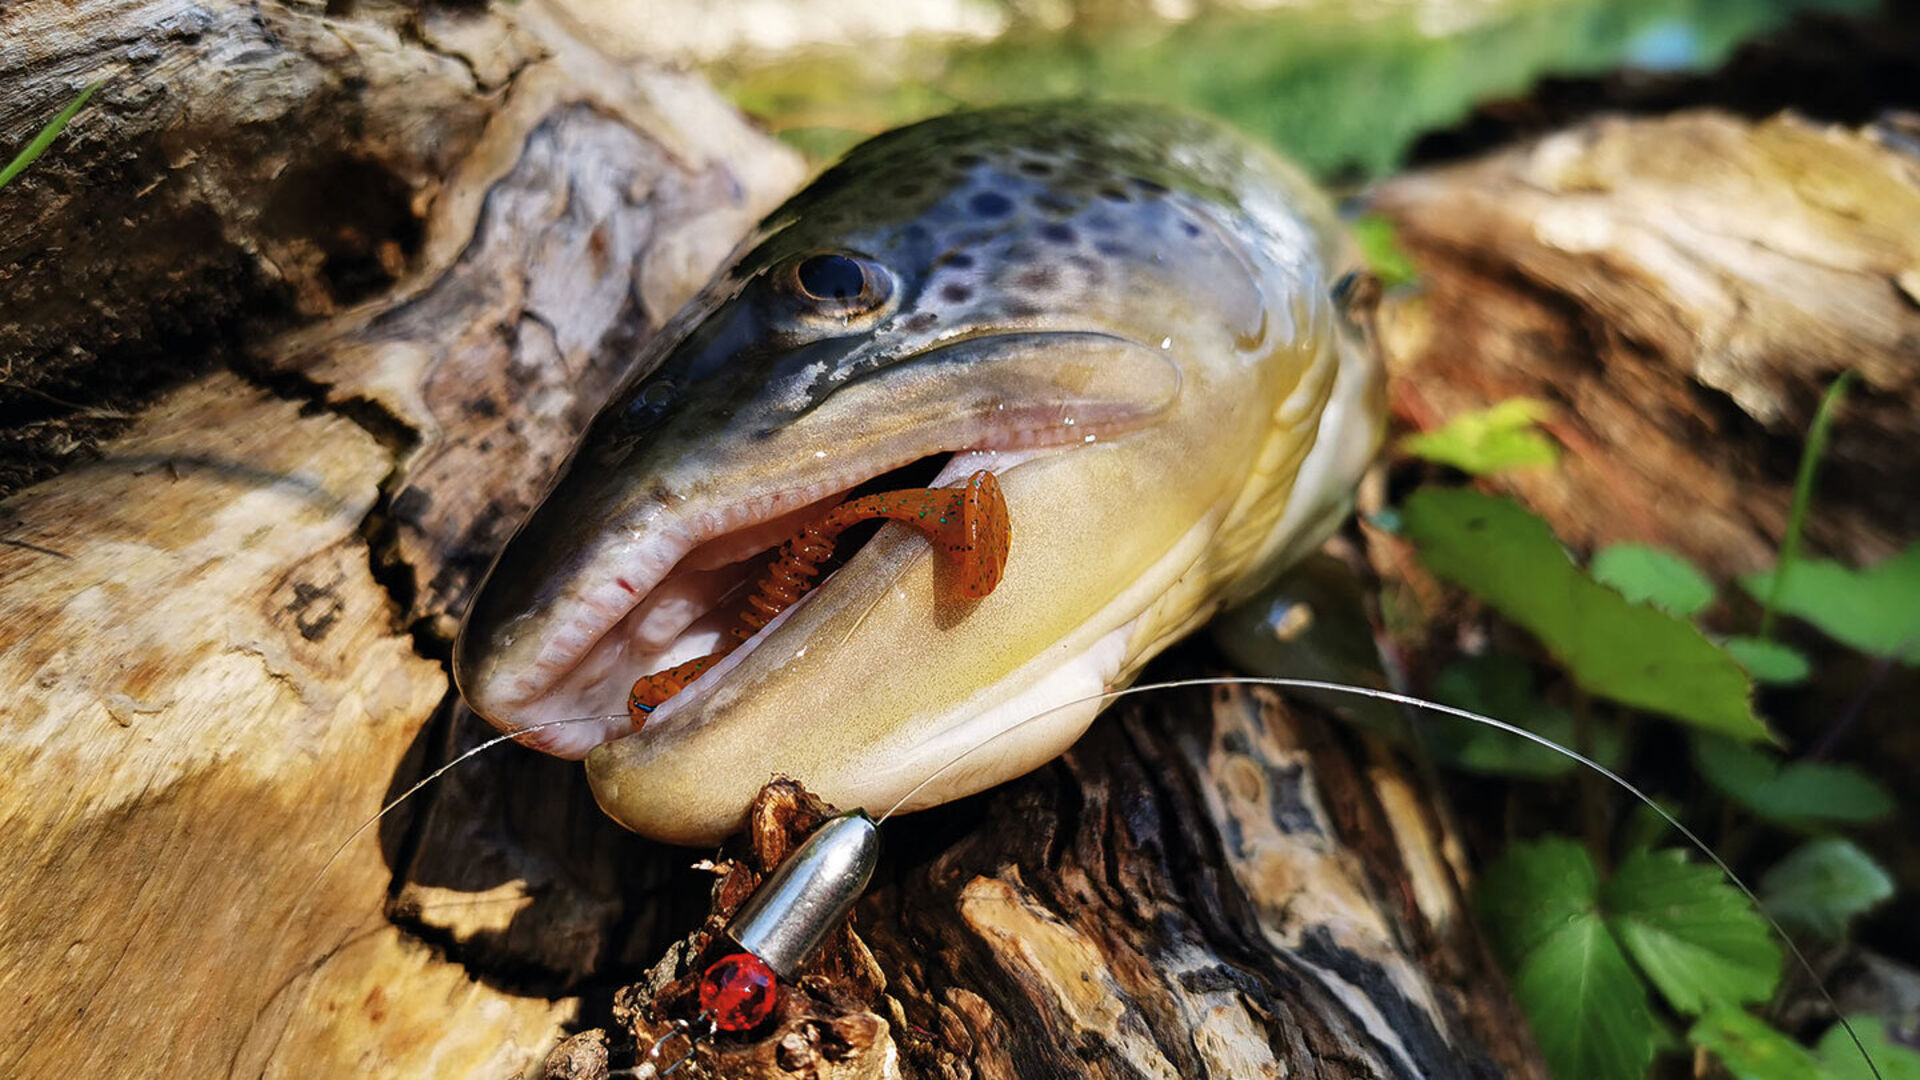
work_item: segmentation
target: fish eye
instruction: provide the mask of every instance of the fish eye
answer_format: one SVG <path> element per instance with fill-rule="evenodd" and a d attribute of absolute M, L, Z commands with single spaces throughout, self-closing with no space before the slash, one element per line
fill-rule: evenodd
<path fill-rule="evenodd" d="M 836 253 L 811 256 L 797 265 L 795 275 L 802 292 L 812 299 L 845 301 L 858 298 L 866 287 L 866 275 L 858 262 L 850 257 Z"/>
<path fill-rule="evenodd" d="M 809 313 L 842 320 L 867 314 L 885 306 L 892 294 L 892 277 L 883 267 L 864 258 L 840 252 L 821 252 L 804 256 L 789 264 L 779 281 L 784 291 L 810 308 Z"/>

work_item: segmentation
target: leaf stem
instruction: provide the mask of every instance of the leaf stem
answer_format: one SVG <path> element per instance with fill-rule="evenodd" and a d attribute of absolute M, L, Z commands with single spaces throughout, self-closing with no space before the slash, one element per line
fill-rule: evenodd
<path fill-rule="evenodd" d="M 1786 578 L 1798 557 L 1806 518 L 1811 502 L 1817 469 L 1825 453 L 1835 412 L 1856 375 L 1849 370 L 1841 373 L 1827 389 L 1812 420 L 1798 468 L 1790 514 L 1779 557 L 1763 606 L 1758 634 L 1760 638 L 1771 639 Z"/>

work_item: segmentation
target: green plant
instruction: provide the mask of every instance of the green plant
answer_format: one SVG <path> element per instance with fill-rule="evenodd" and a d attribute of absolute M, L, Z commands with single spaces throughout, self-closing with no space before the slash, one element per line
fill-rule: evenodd
<path fill-rule="evenodd" d="M 1787 758 L 1755 705 L 1755 687 L 1797 685 L 1815 670 L 1807 655 L 1770 637 L 1779 614 L 1804 619 L 1840 644 L 1895 662 L 1920 663 L 1920 544 L 1876 566 L 1858 569 L 1799 556 L 1799 539 L 1811 515 L 1818 464 L 1849 380 L 1841 378 L 1819 408 L 1799 470 L 1793 513 L 1777 573 L 1747 576 L 1739 584 L 1764 604 L 1762 622 L 1748 634 L 1709 634 L 1700 620 L 1723 626 L 1741 610 L 1721 605 L 1713 581 L 1679 554 L 1641 543 L 1603 547 L 1584 568 L 1568 555 L 1545 522 L 1510 500 L 1463 488 L 1423 487 L 1409 495 L 1391 518 L 1433 574 L 1458 586 L 1536 643 L 1550 663 L 1538 678 L 1532 652 L 1492 651 L 1441 667 L 1430 692 L 1448 702 L 1511 720 L 1611 763 L 1633 760 L 1632 748 L 1667 723 L 1684 728 L 1700 785 L 1682 785 L 1661 800 L 1672 813 L 1794 847 L 1757 871 L 1762 905 L 1680 851 L 1652 848 L 1667 826 L 1650 815 L 1610 832 L 1605 788 L 1582 788 L 1585 842 L 1557 832 L 1513 841 L 1480 881 L 1475 900 L 1553 1071 L 1563 1080 L 1640 1080 L 1663 1048 L 1690 1046 L 1742 1080 L 1851 1080 L 1872 1075 L 1846 1031 L 1837 1027 L 1809 1049 L 1747 1010 L 1779 990 L 1781 953 L 1768 924 L 1832 941 L 1893 892 L 1892 880 L 1869 853 L 1837 831 L 1886 818 L 1896 802 L 1869 774 L 1848 764 Z M 1525 455 L 1483 452 L 1485 445 L 1528 431 L 1539 414 L 1525 403 L 1504 403 L 1402 442 L 1402 451 L 1479 474 L 1513 466 Z M 1521 750 L 1497 750 L 1443 728 L 1435 755 L 1452 766 L 1523 783 L 1564 775 L 1566 769 Z M 1890 1043 L 1874 1021 L 1861 1019 L 1861 1039 L 1886 1077 L 1913 1077 L 1920 1055 Z M 1669 1037 L 1662 1015 L 1683 1020 L 1681 1038 Z M 1573 709 L 1553 703 L 1557 682 Z"/>
<path fill-rule="evenodd" d="M 0 168 L 0 189 L 4 187 L 35 161 L 61 133 L 73 118 L 85 105 L 101 84 L 97 82 L 85 88 L 52 118 L 4 168 Z"/>

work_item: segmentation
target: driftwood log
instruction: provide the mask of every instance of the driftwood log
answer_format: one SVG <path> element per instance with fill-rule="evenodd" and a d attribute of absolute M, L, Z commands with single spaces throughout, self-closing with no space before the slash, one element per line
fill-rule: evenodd
<path fill-rule="evenodd" d="M 1420 786 L 1382 749 L 1342 743 L 1324 720 L 1285 707 L 1269 693 L 1188 689 L 1150 703 L 1121 705 L 1059 762 L 988 795 L 889 824 L 886 855 L 854 922 L 785 996 L 765 1031 L 701 1044 L 693 1056 L 706 1075 L 749 1078 L 964 1077 L 1545 1077 L 1460 894 L 1460 855 Z M 596 1080 L 669 1035 L 671 1017 L 693 1015 L 693 987 L 732 909 L 820 818 L 824 808 L 794 785 L 776 784 L 763 794 L 746 837 L 719 867 L 712 916 L 644 981 L 618 996 L 615 1030 L 579 1034 L 549 1057 L 549 1077 Z"/>
<path fill-rule="evenodd" d="M 537 1061 L 575 1010 L 572 1002 L 501 990 L 384 917 L 396 853 L 368 834 L 331 856 L 423 757 L 409 754 L 447 702 L 443 633 L 447 608 L 528 502 L 620 365 L 721 259 L 747 225 L 799 181 L 799 162 L 758 137 L 695 79 L 607 64 L 533 3 L 504 8 L 153 3 L 6 6 L 9 100 L 43 103 L 103 74 L 112 75 L 59 154 L 0 193 L 39 250 L 7 249 L 7 349 L 51 367 L 150 342 L 141 319 L 220 320 L 227 304 L 272 306 L 278 280 L 301 310 L 337 313 L 309 332 L 259 347 L 246 362 L 181 361 L 180 370 L 212 370 L 165 395 L 94 458 L 8 500 L 0 549 L 0 686 L 5 686 L 0 852 L 0 1075 L 272 1075 L 509 1076 Z M 366 252 L 392 285 L 364 299 L 341 284 L 338 242 Z M 275 214 L 285 200 L 326 216 L 321 226 Z"/>
<path fill-rule="evenodd" d="M 1477 161 L 1398 177 L 1375 190 L 1373 204 L 1397 224 L 1400 241 L 1422 271 L 1421 289 L 1388 297 L 1380 319 L 1397 412 L 1412 427 L 1429 428 L 1458 413 L 1522 394 L 1558 405 L 1550 430 L 1568 450 L 1561 469 L 1507 473 L 1500 481 L 1552 522 L 1561 538 L 1585 548 L 1625 539 L 1661 544 L 1694 557 L 1722 578 L 1770 566 L 1785 531 L 1800 448 L 1822 392 L 1844 370 L 1861 378 L 1823 468 L 1822 511 L 1808 526 L 1812 548 L 1859 563 L 1884 558 L 1920 534 L 1920 251 L 1920 118 L 1896 116 L 1861 130 L 1820 126 L 1787 114 L 1755 124 L 1715 112 L 1688 112 L 1657 119 L 1601 118 Z"/>
<path fill-rule="evenodd" d="M 568 1030 L 654 1024 L 654 1000 L 614 989 L 656 963 L 663 1008 L 690 952 L 668 947 L 711 915 L 698 854 L 640 843 L 598 817 L 575 768 L 505 747 L 334 852 L 386 800 L 481 737 L 449 699 L 447 638 L 465 591 L 616 373 L 801 170 L 688 77 L 607 62 L 538 0 L 503 7 L 146 2 L 112 8 L 17 3 L 0 12 L 0 70 L 17 92 L 0 128 L 12 142 L 80 84 L 111 76 L 62 151 L 0 194 L 0 209 L 28 226 L 0 241 L 10 323 L 0 342 L 23 390 L 0 405 L 28 419 L 66 387 L 103 379 L 146 394 L 125 372 L 186 343 L 154 379 L 189 373 L 90 458 L 30 457 L 19 475 L 69 467 L 0 505 L 1 833 L 0 1074 L 527 1076 Z M 1257 694 L 1160 698 L 1110 717 L 1068 758 L 1007 789 L 892 825 L 883 876 L 826 969 L 789 1003 L 774 1037 L 705 1048 L 713 1075 L 1538 1076 L 1523 1031 L 1461 905 L 1462 863 L 1426 791 L 1385 754 Z M 802 821 L 769 813 L 728 875 L 761 871 Z M 1446 308 L 1436 283 L 1423 342 L 1472 313 Z M 564 1046 L 555 1068 L 594 1069 L 591 1036 Z M 1432 257 L 1403 209 L 1415 254 Z M 722 910 L 752 878 L 722 888 Z"/>
<path fill-rule="evenodd" d="M 1657 118 L 1600 117 L 1487 156 L 1388 180 L 1372 196 L 1421 272 L 1418 288 L 1389 293 L 1378 319 L 1397 420 L 1419 430 L 1518 394 L 1556 405 L 1549 429 L 1565 448 L 1559 468 L 1510 472 L 1491 479 L 1548 519 L 1561 539 L 1587 551 L 1622 540 L 1651 543 L 1684 553 L 1724 585 L 1737 574 L 1771 568 L 1783 541 L 1807 430 L 1822 394 L 1846 370 L 1858 376 L 1837 417 L 1805 531 L 1807 553 L 1861 566 L 1920 542 L 1920 115 L 1894 112 L 1860 128 L 1821 124 L 1789 113 L 1751 122 L 1716 111 L 1684 111 Z M 1920 672 L 1843 653 L 1812 631 L 1787 626 L 1792 642 L 1818 658 L 1813 684 L 1770 715 L 1793 742 L 1819 756 L 1840 752 L 1903 792 L 1920 769 L 1920 738 L 1910 716 Z M 1882 45 L 1836 48 L 1830 32 L 1769 47 L 1789 59 L 1736 65 L 1730 91 L 1770 101 L 1798 86 L 1818 99 L 1835 86 L 1911 95 L 1913 18 L 1897 14 L 1863 29 Z M 1869 929 L 1877 947 L 1912 955 L 1920 943 L 1920 839 L 1898 814 L 1869 838 L 1904 886 Z M 1373 531 L 1368 546 L 1387 577 L 1424 577 L 1403 542 Z M 1756 605 L 1723 587 L 1729 631 L 1750 627 Z M 1855 64 L 1879 52 L 1881 82 Z M 1810 65 L 1835 77 L 1793 83 Z M 1897 57 L 1901 79 L 1884 78 L 1891 57 Z"/>

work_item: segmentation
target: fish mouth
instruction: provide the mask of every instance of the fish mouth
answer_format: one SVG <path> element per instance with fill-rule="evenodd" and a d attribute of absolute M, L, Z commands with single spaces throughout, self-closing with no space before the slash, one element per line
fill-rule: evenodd
<path fill-rule="evenodd" d="M 655 526 L 592 571 L 594 577 L 522 672 L 491 682 L 503 690 L 486 696 L 467 695 L 475 710 L 507 731 L 535 728 L 519 740 L 526 746 L 569 759 L 579 759 L 601 743 L 632 734 L 635 728 L 622 710 L 635 679 L 719 650 L 779 545 L 843 500 L 870 492 L 954 485 L 980 469 L 999 475 L 1039 456 L 1069 452 L 1088 443 L 1125 432 L 1125 421 L 1103 424 L 1082 418 L 1070 428 L 1071 441 L 1043 428 L 999 433 L 994 445 L 940 449 L 904 460 L 885 460 L 802 484 L 742 496 L 728 505 Z M 841 540 L 822 580 L 794 605 L 766 625 L 648 717 L 652 726 L 718 688 L 764 639 L 811 598 L 833 588 L 837 568 L 851 561 L 883 528 L 904 529 L 903 525 L 874 523 L 852 528 Z"/>
<path fill-rule="evenodd" d="M 1062 453 L 1148 425 L 1180 396 L 1181 374 L 1164 349 L 1104 332 L 1062 329 L 989 334 L 948 340 L 905 361 L 905 375 L 858 379 L 817 406 L 770 429 L 715 429 L 700 438 L 711 449 L 619 480 L 629 490 L 669 492 L 603 521 L 533 601 L 509 616 L 495 602 L 485 618 L 474 617 L 498 582 L 483 585 L 456 644 L 454 672 L 462 694 L 476 713 L 531 747 L 576 760 L 601 743 L 634 733 L 624 710 L 634 680 L 718 650 L 775 548 L 836 503 L 857 492 L 949 485 L 980 469 L 1002 474 L 1039 455 Z M 522 529 L 489 576 L 519 572 L 529 552 L 568 530 L 533 528 L 581 512 L 579 500 L 555 502 L 558 490 Z M 650 726 L 713 690 L 796 608 L 795 604 L 650 716 Z M 857 527 L 838 547 L 844 565 L 877 530 Z M 830 574 L 808 596 L 835 588 Z"/>

